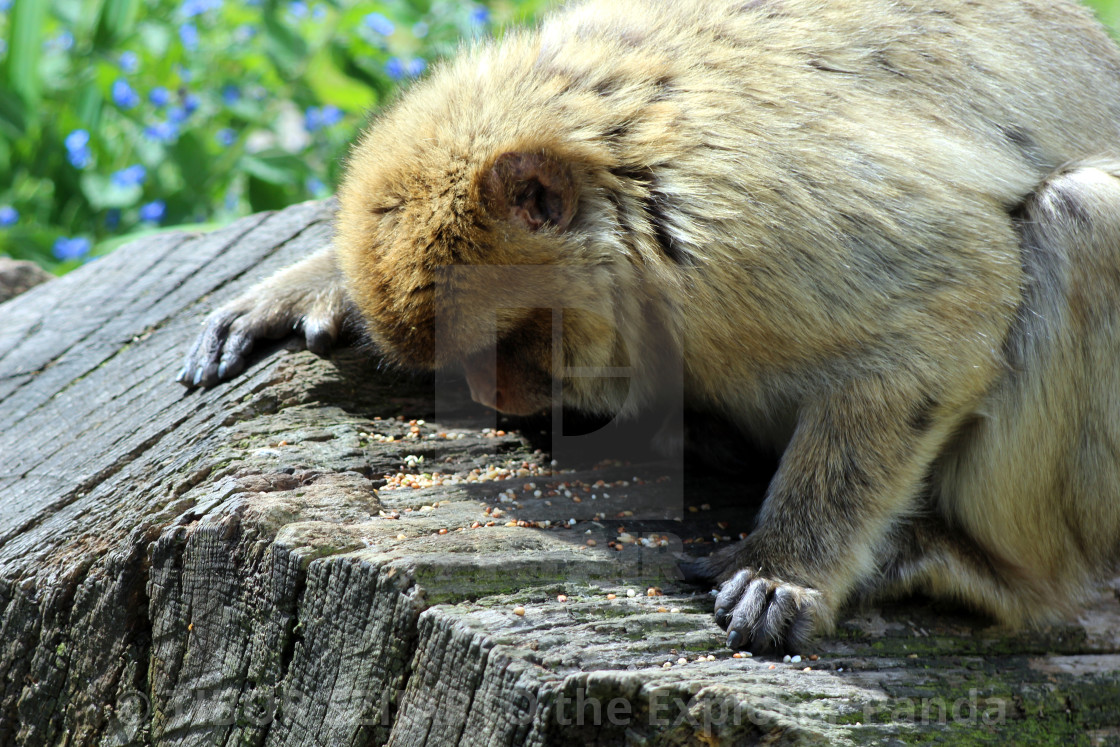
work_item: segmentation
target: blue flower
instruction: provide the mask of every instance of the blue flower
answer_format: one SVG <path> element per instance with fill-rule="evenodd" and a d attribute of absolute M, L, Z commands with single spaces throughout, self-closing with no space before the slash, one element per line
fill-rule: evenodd
<path fill-rule="evenodd" d="M 382 14 L 374 12 L 365 16 L 363 20 L 363 24 L 372 31 L 383 36 L 388 36 L 392 34 L 395 28 L 393 23 Z"/>
<path fill-rule="evenodd" d="M 92 160 L 92 153 L 88 147 L 85 147 L 77 149 L 69 150 L 67 156 L 70 163 L 77 169 L 84 169 L 88 167 Z"/>
<path fill-rule="evenodd" d="M 211 10 L 216 10 L 221 8 L 222 0 L 186 0 L 180 7 L 180 13 L 185 17 L 189 18 L 201 15 Z"/>
<path fill-rule="evenodd" d="M 309 132 L 313 132 L 320 129 L 333 126 L 342 121 L 344 114 L 337 106 L 327 104 L 321 108 L 315 107 L 308 107 L 305 111 L 305 129 Z"/>
<path fill-rule="evenodd" d="M 241 96 L 240 90 L 237 86 L 230 84 L 226 84 L 222 89 L 221 95 L 223 100 L 227 105 L 231 105 L 240 100 Z"/>
<path fill-rule="evenodd" d="M 413 24 L 412 31 L 413 35 L 418 39 L 426 37 L 429 31 L 429 25 L 425 22 L 421 21 Z"/>
<path fill-rule="evenodd" d="M 75 39 L 72 33 L 68 30 L 64 30 L 56 36 L 45 41 L 43 45 L 46 50 L 51 51 L 55 50 L 64 51 L 68 51 L 73 47 Z"/>
<path fill-rule="evenodd" d="M 149 94 L 149 101 L 154 105 L 161 108 L 169 104 L 171 99 L 171 95 L 167 88 L 160 86 L 152 89 Z"/>
<path fill-rule="evenodd" d="M 72 131 L 65 139 L 64 142 L 67 152 L 68 161 L 76 168 L 83 169 L 90 165 L 92 159 L 92 155 L 88 146 L 90 139 L 88 131 L 80 129 Z"/>
<path fill-rule="evenodd" d="M 78 259 L 88 255 L 92 248 L 92 244 L 88 238 L 80 237 L 68 238 L 70 237 L 60 237 L 55 242 L 52 248 L 52 253 L 57 260 L 64 261 Z"/>
<path fill-rule="evenodd" d="M 87 130 L 77 129 L 68 134 L 64 141 L 65 147 L 70 151 L 86 148 L 90 140 L 90 136 Z"/>
<path fill-rule="evenodd" d="M 177 125 L 186 121 L 189 117 L 189 115 L 183 107 L 175 106 L 168 109 L 167 113 L 169 122 Z"/>
<path fill-rule="evenodd" d="M 478 25 L 484 25 L 488 23 L 490 18 L 490 12 L 488 8 L 482 6 L 478 6 L 471 11 L 470 18 L 471 23 Z"/>
<path fill-rule="evenodd" d="M 146 180 L 146 170 L 142 165 L 136 164 L 113 173 L 110 178 L 113 185 L 122 188 L 127 188 L 139 186 Z"/>
<path fill-rule="evenodd" d="M 178 138 L 179 130 L 177 124 L 168 120 L 166 121 L 158 121 L 145 128 L 144 133 L 147 138 L 156 142 L 165 143 L 169 143 L 173 142 Z"/>
<path fill-rule="evenodd" d="M 12 0 L 0 0 L 0 12 L 6 12 L 10 10 L 12 6 Z"/>
<path fill-rule="evenodd" d="M 326 18 L 327 12 L 325 7 L 320 4 L 316 4 L 312 12 L 312 18 L 316 21 L 320 21 Z"/>
<path fill-rule="evenodd" d="M 341 122 L 344 116 L 342 111 L 336 106 L 328 104 L 322 107 L 321 112 L 321 120 L 324 127 L 329 127 L 337 124 Z"/>
<path fill-rule="evenodd" d="M 300 0 L 295 0 L 288 3 L 288 10 L 290 14 L 296 18 L 306 18 L 309 12 L 306 4 Z"/>
<path fill-rule="evenodd" d="M 385 63 L 385 70 L 387 75 L 394 80 L 400 80 L 406 77 L 414 77 L 422 73 L 426 68 L 426 62 L 421 58 L 413 58 L 406 62 L 397 57 L 392 57 Z"/>
<path fill-rule="evenodd" d="M 309 132 L 313 132 L 319 129 L 323 126 L 322 115 L 321 110 L 317 107 L 309 107 L 305 110 L 304 119 L 304 123 L 305 129 Z"/>
<path fill-rule="evenodd" d="M 117 228 L 120 222 L 121 216 L 121 210 L 116 208 L 108 210 L 105 216 L 105 224 L 106 228 L 113 230 Z"/>
<path fill-rule="evenodd" d="M 221 145 L 228 147 L 234 144 L 237 138 L 235 131 L 229 128 L 223 128 L 216 133 L 216 138 Z"/>
<path fill-rule="evenodd" d="M 189 83 L 193 78 L 193 72 L 185 66 L 177 63 L 175 66 L 175 71 L 182 83 Z"/>
<path fill-rule="evenodd" d="M 199 44 L 199 33 L 195 24 L 185 23 L 179 27 L 179 34 L 181 42 L 186 49 L 192 51 L 197 49 Z"/>
<path fill-rule="evenodd" d="M 139 219 L 144 222 L 157 223 L 162 219 L 165 213 L 166 205 L 162 200 L 157 200 L 144 204 L 139 209 Z"/>
<path fill-rule="evenodd" d="M 305 183 L 306 188 L 309 193 L 316 197 L 326 196 L 327 188 L 323 181 L 313 176 L 308 178 Z"/>
<path fill-rule="evenodd" d="M 194 94 L 188 93 L 183 97 L 183 104 L 186 114 L 189 115 L 193 114 L 198 108 L 200 104 L 200 100 L 198 96 Z"/>
<path fill-rule="evenodd" d="M 10 205 L 0 206 L 0 226 L 5 227 L 13 225 L 18 222 L 20 216 L 18 211 Z"/>
<path fill-rule="evenodd" d="M 121 109 L 130 109 L 135 107 L 140 104 L 140 98 L 126 80 L 122 79 L 118 79 L 112 84 L 111 95 L 113 100 Z"/>
<path fill-rule="evenodd" d="M 139 64 L 139 56 L 134 52 L 130 51 L 126 51 L 121 53 L 118 59 L 118 65 L 122 71 L 129 74 L 134 73 L 138 70 Z"/>

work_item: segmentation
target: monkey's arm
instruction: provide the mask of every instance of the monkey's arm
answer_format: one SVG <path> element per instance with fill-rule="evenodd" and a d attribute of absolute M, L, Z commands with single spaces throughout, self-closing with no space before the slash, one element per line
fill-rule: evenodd
<path fill-rule="evenodd" d="M 755 529 L 744 541 L 687 569 L 693 575 L 723 582 L 715 604 L 717 623 L 727 630 L 729 647 L 757 651 L 780 649 L 795 650 L 815 634 L 830 631 L 836 612 L 855 587 L 875 572 L 877 547 L 888 539 L 891 528 L 911 508 L 926 471 L 947 428 L 935 422 L 930 403 L 915 383 L 907 387 L 904 376 L 850 382 L 803 405 L 796 430 L 771 485 Z"/>
<path fill-rule="evenodd" d="M 338 269 L 333 247 L 328 247 L 261 282 L 242 295 L 211 313 L 176 379 L 187 387 L 211 386 L 237 375 L 244 370 L 255 341 L 293 336 L 310 351 L 318 355 L 326 355 L 355 314 L 345 288 L 343 277 Z"/>

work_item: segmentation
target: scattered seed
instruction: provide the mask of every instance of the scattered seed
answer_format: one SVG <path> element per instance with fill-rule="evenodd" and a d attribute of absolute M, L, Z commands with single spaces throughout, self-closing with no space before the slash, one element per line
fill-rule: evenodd
<path fill-rule="evenodd" d="M 513 613 L 518 616 L 525 616 L 526 612 L 525 608 L 521 606 L 517 606 L 519 607 L 514 608 Z"/>

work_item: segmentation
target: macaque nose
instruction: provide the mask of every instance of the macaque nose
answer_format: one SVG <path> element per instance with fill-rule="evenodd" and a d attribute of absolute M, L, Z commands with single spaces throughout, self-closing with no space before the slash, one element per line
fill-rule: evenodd
<path fill-rule="evenodd" d="M 500 411 L 505 399 L 502 392 L 497 383 L 496 361 L 493 352 L 485 351 L 463 360 L 462 364 L 471 393 L 472 399 L 482 405 Z"/>

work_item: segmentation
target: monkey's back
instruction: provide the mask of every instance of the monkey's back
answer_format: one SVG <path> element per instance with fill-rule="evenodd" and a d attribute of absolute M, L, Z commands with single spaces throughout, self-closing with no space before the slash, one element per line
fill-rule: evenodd
<path fill-rule="evenodd" d="M 756 379 L 769 371 L 813 371 L 865 349 L 867 370 L 895 365 L 900 340 L 929 329 L 928 354 L 979 366 L 953 339 L 1004 338 L 1010 312 L 1020 303 L 1021 269 L 1009 212 L 1061 163 L 1110 152 L 1120 136 L 1120 54 L 1088 12 L 1071 0 L 1015 0 L 981 3 L 957 0 L 591 0 L 549 17 L 540 29 L 481 44 L 438 69 L 377 123 L 352 155 L 350 174 L 341 192 L 345 246 L 362 245 L 376 228 L 360 215 L 370 196 L 393 203 L 410 194 L 426 204 L 426 223 L 401 240 L 397 263 L 444 262 L 446 227 L 463 219 L 477 177 L 503 152 L 550 152 L 578 165 L 585 188 L 573 230 L 585 236 L 552 260 L 562 264 L 640 264 L 693 306 L 722 312 L 685 315 L 683 337 L 704 355 L 688 357 L 698 393 L 725 401 L 729 382 Z M 623 298 L 616 323 L 646 312 Z"/>

